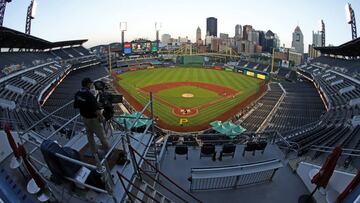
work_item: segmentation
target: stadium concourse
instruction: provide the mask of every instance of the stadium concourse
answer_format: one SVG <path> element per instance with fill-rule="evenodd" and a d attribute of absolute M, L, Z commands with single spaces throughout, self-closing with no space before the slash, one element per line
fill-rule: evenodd
<path fill-rule="evenodd" d="M 221 202 L 236 202 L 240 199 L 245 202 L 296 202 L 299 196 L 310 192 L 314 187 L 308 175 L 318 169 L 334 146 L 341 144 L 344 150 L 327 190 L 340 193 L 352 179 L 354 170 L 359 169 L 360 135 L 359 118 L 360 82 L 356 77 L 352 62 L 357 63 L 357 59 L 340 59 L 328 56 L 351 53 L 358 57 L 359 40 L 355 40 L 333 49 L 318 49 L 325 54 L 294 70 L 275 67 L 275 74 L 270 73 L 270 66 L 244 60 L 223 64 L 203 63 L 204 68 L 213 68 L 219 71 L 231 71 L 251 77 L 262 75 L 268 79 L 264 93 L 241 109 L 232 117 L 218 125 L 228 125 L 229 129 L 240 125 L 246 129 L 244 133 L 229 137 L 227 133 L 217 133 L 214 127 L 200 132 L 178 133 L 156 127 L 151 110 L 146 118 L 142 114 L 146 109 L 135 111 L 131 102 L 125 99 L 116 105 L 114 118 L 122 118 L 123 124 L 114 119 L 104 124 L 111 148 L 109 152 L 102 155 L 100 164 L 89 153 L 84 128 L 78 113 L 72 106 L 73 95 L 79 88 L 81 78 L 88 77 L 106 83 L 106 91 L 115 93 L 106 55 L 94 54 L 82 46 L 87 40 L 75 40 L 59 42 L 51 42 L 0 26 L 0 41 L 2 51 L 7 48 L 6 52 L 0 52 L 0 117 L 2 124 L 7 123 L 8 127 L 1 126 L 0 169 L 0 198 L 6 202 L 40 202 L 46 200 L 62 202 L 126 202 L 136 198 L 144 202 Z M 151 57 L 141 57 L 134 59 L 117 58 L 112 60 L 112 71 L 120 73 L 151 67 L 171 68 L 179 64 L 166 62 L 155 55 Z M 326 202 L 327 196 L 316 191 L 315 198 L 320 202 Z M 151 100 L 144 105 L 150 108 Z"/>

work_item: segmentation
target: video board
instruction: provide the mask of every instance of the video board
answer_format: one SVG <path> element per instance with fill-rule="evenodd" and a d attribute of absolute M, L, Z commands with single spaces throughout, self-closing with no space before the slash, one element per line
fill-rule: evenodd
<path fill-rule="evenodd" d="M 137 42 L 132 42 L 131 44 L 132 52 L 135 54 L 141 54 L 150 53 L 151 51 L 151 42 L 144 41 L 141 41 Z"/>
<path fill-rule="evenodd" d="M 131 43 L 127 42 L 123 44 L 125 45 L 124 46 L 123 53 L 126 54 L 131 54 L 132 52 Z"/>
<path fill-rule="evenodd" d="M 158 51 L 158 47 L 156 42 L 148 40 L 135 40 L 131 42 L 125 42 L 123 48 L 123 54 L 128 55 L 139 55 L 146 54 L 157 53 Z"/>

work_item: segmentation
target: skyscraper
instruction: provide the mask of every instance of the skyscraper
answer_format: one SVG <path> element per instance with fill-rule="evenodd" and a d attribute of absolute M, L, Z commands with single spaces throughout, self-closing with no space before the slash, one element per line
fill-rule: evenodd
<path fill-rule="evenodd" d="M 312 35 L 312 45 L 315 47 L 321 47 L 322 45 L 322 36 L 320 32 L 318 31 L 319 32 L 314 32 L 313 30 Z"/>
<path fill-rule="evenodd" d="M 217 37 L 217 19 L 213 17 L 209 17 L 208 19 L 207 17 L 207 23 L 206 34 L 209 36 L 213 36 Z"/>
<path fill-rule="evenodd" d="M 304 48 L 303 35 L 301 30 L 299 26 L 297 26 L 294 31 L 293 34 L 292 43 L 292 47 L 294 47 L 296 52 L 303 54 L 304 52 Z"/>
<path fill-rule="evenodd" d="M 201 34 L 201 30 L 199 26 L 196 31 L 196 44 L 201 45 L 202 43 Z"/>
<path fill-rule="evenodd" d="M 161 38 L 161 41 L 162 43 L 168 45 L 166 44 L 170 43 L 171 35 L 169 34 L 163 34 Z"/>
<path fill-rule="evenodd" d="M 244 25 L 243 28 L 243 39 L 246 40 L 251 40 L 249 38 L 249 34 L 253 29 L 251 25 Z"/>
<path fill-rule="evenodd" d="M 259 45 L 263 47 L 265 46 L 266 42 L 265 35 L 264 31 L 259 31 Z"/>
<path fill-rule="evenodd" d="M 238 24 L 235 26 L 235 38 L 240 38 L 241 40 L 242 36 L 242 26 Z"/>

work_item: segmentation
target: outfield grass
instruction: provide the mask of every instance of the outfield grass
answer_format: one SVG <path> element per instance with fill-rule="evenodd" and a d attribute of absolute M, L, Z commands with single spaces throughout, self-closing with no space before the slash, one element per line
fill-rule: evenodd
<path fill-rule="evenodd" d="M 183 82 L 185 81 L 209 83 L 231 88 L 240 92 L 237 96 L 203 109 L 194 117 L 188 118 L 189 122 L 187 125 L 197 125 L 210 122 L 217 116 L 227 111 L 251 95 L 256 93 L 260 85 L 261 81 L 257 79 L 232 72 L 221 71 L 201 68 L 182 67 L 180 68 L 166 68 L 150 69 L 124 73 L 119 75 L 119 84 L 131 94 L 136 99 L 143 104 L 147 103 L 149 98 L 139 91 L 139 88 L 151 85 L 172 82 Z M 193 87 L 182 86 L 177 88 L 165 90 L 158 92 L 161 97 L 171 101 L 176 105 L 183 106 L 193 106 L 195 102 L 197 104 L 202 104 L 204 99 L 203 97 L 207 95 L 209 96 L 209 102 L 212 95 L 215 100 L 219 95 L 213 95 L 211 93 L 217 94 L 216 93 L 202 89 L 201 92 L 195 92 L 195 100 L 185 99 L 186 101 L 175 98 L 179 95 L 181 89 L 185 87 L 187 92 L 191 89 L 191 91 L 201 91 Z M 171 108 L 155 100 L 154 105 L 154 113 L 162 120 L 171 125 L 179 126 L 179 118 L 173 114 Z"/>

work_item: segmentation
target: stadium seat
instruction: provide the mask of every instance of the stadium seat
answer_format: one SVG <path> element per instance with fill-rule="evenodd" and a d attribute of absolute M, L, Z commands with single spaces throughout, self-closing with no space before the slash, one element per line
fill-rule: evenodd
<path fill-rule="evenodd" d="M 235 154 L 236 149 L 236 145 L 232 144 L 224 144 L 221 152 L 220 153 L 219 158 L 218 158 L 221 162 L 223 157 L 224 156 L 231 156 L 233 159 Z"/>
<path fill-rule="evenodd" d="M 176 161 L 176 155 L 186 155 L 186 160 L 188 160 L 188 146 L 182 144 L 180 145 L 176 145 L 175 149 L 174 158 Z"/>
<path fill-rule="evenodd" d="M 200 156 L 200 160 L 203 157 L 212 157 L 212 160 L 215 161 L 216 159 L 216 154 L 215 145 L 213 144 L 205 144 L 201 147 Z"/>

